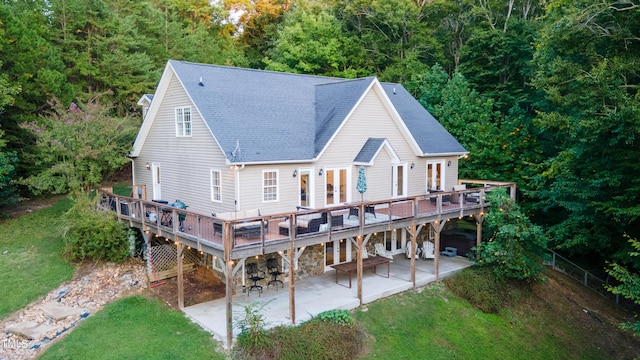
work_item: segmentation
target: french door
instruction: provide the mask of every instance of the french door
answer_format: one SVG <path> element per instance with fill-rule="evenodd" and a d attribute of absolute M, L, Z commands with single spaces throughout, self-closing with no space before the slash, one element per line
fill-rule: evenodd
<path fill-rule="evenodd" d="M 427 192 L 435 190 L 443 190 L 444 180 L 444 160 L 439 161 L 427 161 L 426 185 Z"/>
<path fill-rule="evenodd" d="M 349 190 L 348 168 L 336 168 L 334 169 L 327 169 L 325 174 L 326 190 L 326 206 L 343 204 L 349 201 Z"/>

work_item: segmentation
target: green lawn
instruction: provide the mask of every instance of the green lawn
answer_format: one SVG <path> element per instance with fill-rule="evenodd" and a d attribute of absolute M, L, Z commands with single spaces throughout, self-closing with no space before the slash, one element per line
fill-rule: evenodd
<path fill-rule="evenodd" d="M 151 300 L 141 296 L 132 296 L 107 304 L 104 309 L 80 323 L 70 334 L 47 350 L 39 359 L 225 359 L 224 355 L 216 351 L 216 343 L 211 340 L 211 336 L 194 323 L 190 321 L 181 313 L 170 309 L 159 300 Z"/>
<path fill-rule="evenodd" d="M 62 214 L 72 205 L 68 199 L 61 199 L 51 207 L 12 219 L 0 222 L 0 275 L 0 290 L 2 297 L 0 304 L 0 319 L 36 300 L 72 277 L 74 270 L 74 266 L 65 261 L 62 255 L 64 246 L 62 236 L 63 228 L 61 218 Z"/>
<path fill-rule="evenodd" d="M 540 309 L 540 313 L 515 315 L 508 311 L 498 315 L 484 313 L 474 308 L 467 302 L 458 298 L 444 288 L 444 284 L 435 284 L 419 292 L 411 291 L 368 304 L 366 313 L 358 309 L 354 315 L 374 339 L 371 343 L 370 352 L 365 359 L 412 359 L 420 358 L 439 359 L 529 359 L 606 359 L 610 357 L 595 345 L 589 345 L 589 341 L 584 332 L 576 329 L 559 314 L 552 314 Z"/>

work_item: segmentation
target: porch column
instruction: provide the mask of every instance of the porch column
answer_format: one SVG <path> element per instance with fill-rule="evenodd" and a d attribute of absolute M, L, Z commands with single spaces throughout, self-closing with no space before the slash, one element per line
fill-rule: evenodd
<path fill-rule="evenodd" d="M 359 301 L 360 306 L 364 305 L 363 304 L 363 295 L 362 282 L 363 260 L 362 253 L 363 245 L 363 234 L 365 215 L 365 208 L 363 204 L 359 204 L 359 229 L 358 234 L 356 238 L 357 246 L 356 252 L 357 256 L 356 262 L 357 268 L 356 267 L 357 275 L 357 294 Z"/>
<path fill-rule="evenodd" d="M 227 349 L 231 349 L 233 341 L 233 324 L 232 320 L 233 314 L 232 306 L 233 286 L 232 282 L 233 276 L 233 263 L 231 259 L 231 247 L 230 224 L 226 222 L 223 225 L 223 239 L 224 259 L 226 267 L 225 276 L 226 274 L 226 293 L 225 297 L 226 303 L 226 311 L 227 345 Z"/>
<path fill-rule="evenodd" d="M 178 297 L 178 308 L 182 310 L 184 307 L 184 290 L 183 267 L 183 257 L 184 245 L 178 241 L 178 237 L 176 235 L 177 257 L 177 275 Z"/>
<path fill-rule="evenodd" d="M 296 238 L 295 229 L 294 225 L 290 230 L 290 234 L 294 234 L 291 238 L 291 244 L 290 248 L 288 252 L 289 270 L 289 298 L 290 316 L 292 324 L 294 325 L 296 324 L 295 309 L 295 273 L 294 269 L 295 253 L 295 236 Z"/>
<path fill-rule="evenodd" d="M 411 257 L 410 261 L 411 267 L 411 277 L 412 287 L 415 288 L 416 286 L 416 256 L 415 256 L 417 249 L 417 241 L 416 236 L 417 238 L 415 219 L 413 225 L 410 225 L 408 230 L 410 234 L 411 240 L 410 244 L 407 244 L 407 246 L 411 246 L 411 253 L 410 251 Z"/>
<path fill-rule="evenodd" d="M 477 215 L 475 219 L 477 228 L 476 233 L 476 245 L 479 246 L 481 242 L 482 238 L 482 228 L 484 217 L 484 215 L 481 211 L 481 213 Z"/>
<path fill-rule="evenodd" d="M 434 271 L 435 276 L 437 281 L 439 278 L 439 268 L 440 246 L 440 235 L 446 221 L 437 220 L 433 223 L 431 223 L 435 233 L 435 237 L 434 241 L 435 243 Z"/>

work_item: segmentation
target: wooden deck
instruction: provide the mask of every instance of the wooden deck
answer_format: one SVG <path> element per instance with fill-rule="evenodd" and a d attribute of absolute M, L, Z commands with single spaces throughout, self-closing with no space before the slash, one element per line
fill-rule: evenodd
<path fill-rule="evenodd" d="M 101 192 L 100 207 L 105 210 L 111 210 L 117 213 L 118 218 L 143 231 L 177 241 L 201 251 L 221 257 L 228 250 L 231 259 L 235 259 L 290 249 L 290 240 L 295 240 L 297 246 L 306 246 L 328 241 L 376 232 L 473 215 L 481 215 L 489 204 L 484 201 L 485 192 L 496 186 L 509 187 L 512 194 L 515 194 L 515 183 L 501 183 L 488 187 L 476 188 L 454 192 L 441 192 L 412 197 L 382 201 L 347 204 L 340 206 L 236 220 L 222 220 L 215 217 L 150 201 L 119 196 L 106 191 Z M 327 219 L 325 226 L 305 233 L 296 234 L 300 224 L 321 216 L 324 212 Z M 242 230 L 243 223 L 260 221 L 262 226 L 250 231 Z M 284 236 L 280 226 L 285 223 L 290 225 Z M 356 211 L 365 214 L 364 219 L 353 215 Z"/>

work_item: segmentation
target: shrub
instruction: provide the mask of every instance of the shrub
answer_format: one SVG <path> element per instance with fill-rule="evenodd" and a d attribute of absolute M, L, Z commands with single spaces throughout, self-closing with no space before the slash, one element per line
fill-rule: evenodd
<path fill-rule="evenodd" d="M 330 322 L 334 324 L 345 326 L 349 326 L 353 324 L 353 320 L 351 317 L 351 313 L 347 310 L 341 310 L 336 309 L 327 311 L 318 314 L 317 319 L 324 321 Z"/>
<path fill-rule="evenodd" d="M 236 316 L 235 326 L 241 330 L 237 338 L 237 345 L 246 351 L 252 352 L 264 348 L 268 343 L 266 328 L 267 324 L 263 312 L 264 307 L 269 303 L 267 302 L 264 303 L 257 302 L 246 305 L 240 315 Z"/>
<path fill-rule="evenodd" d="M 110 261 L 119 263 L 129 258 L 129 245 L 127 227 L 118 221 L 111 213 L 98 210 L 94 201 L 85 195 L 80 195 L 73 206 L 65 215 L 65 252 L 72 261 L 97 260 Z"/>
<path fill-rule="evenodd" d="M 487 232 L 491 238 L 474 248 L 474 257 L 478 265 L 491 268 L 496 276 L 503 279 L 514 279 L 530 281 L 536 280 L 541 282 L 542 260 L 546 247 L 547 239 L 540 226 L 534 225 L 522 211 L 519 206 L 508 197 L 505 189 L 494 189 L 486 196 L 491 203 L 491 209 L 486 216 Z"/>

